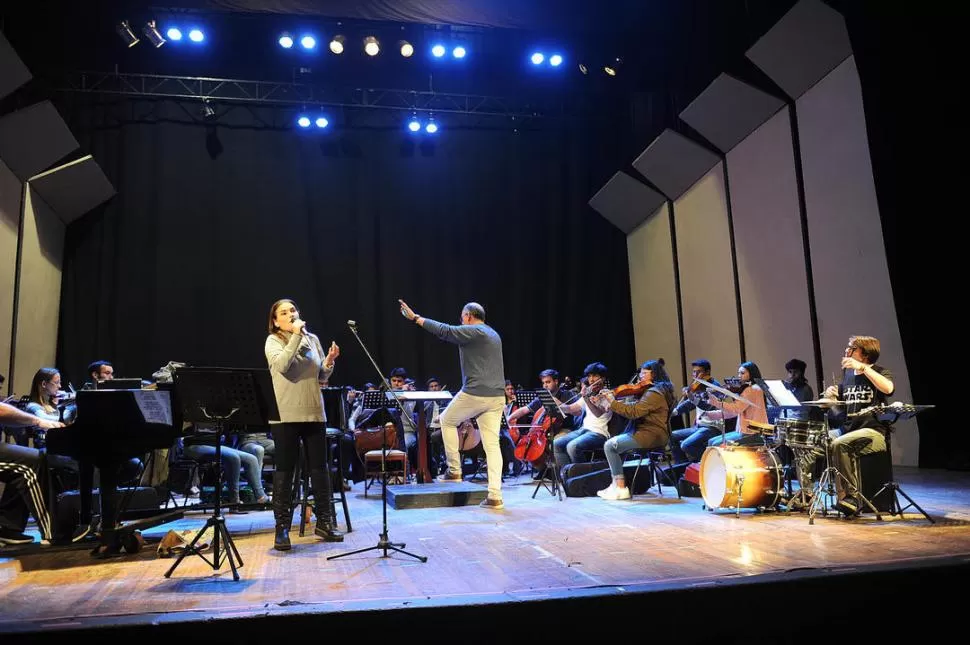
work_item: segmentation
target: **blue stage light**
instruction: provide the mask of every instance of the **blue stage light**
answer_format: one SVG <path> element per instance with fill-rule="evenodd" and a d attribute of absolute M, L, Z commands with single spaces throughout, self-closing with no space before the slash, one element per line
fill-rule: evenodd
<path fill-rule="evenodd" d="M 195 28 L 190 30 L 189 34 L 189 38 L 192 42 L 199 43 L 203 42 L 205 38 L 203 31 L 197 28 Z"/>
<path fill-rule="evenodd" d="M 181 30 L 175 27 L 172 27 L 167 30 L 167 36 L 169 40 L 179 42 L 182 38 L 182 34 Z"/>
<path fill-rule="evenodd" d="M 421 128 L 420 122 L 415 118 L 408 122 L 407 126 L 409 131 L 413 133 L 419 132 Z"/>
<path fill-rule="evenodd" d="M 462 46 L 458 46 L 453 49 L 453 54 L 454 58 L 461 59 L 465 57 L 466 53 L 466 49 Z"/>
<path fill-rule="evenodd" d="M 285 49 L 289 49 L 293 46 L 294 42 L 292 37 L 287 33 L 283 33 L 278 40 L 279 45 Z"/>
<path fill-rule="evenodd" d="M 437 44 L 432 47 L 431 51 L 434 57 L 439 58 L 443 57 L 446 51 L 445 46 L 441 44 Z"/>
<path fill-rule="evenodd" d="M 550 57 L 549 61 L 552 66 L 556 67 L 562 64 L 563 60 L 562 56 L 558 54 L 555 54 Z"/>
<path fill-rule="evenodd" d="M 438 125 L 434 121 L 430 121 L 425 128 L 426 132 L 430 134 L 434 134 L 438 132 Z"/>
<path fill-rule="evenodd" d="M 318 117 L 315 122 L 317 127 L 321 129 L 325 128 L 329 125 L 329 121 L 324 117 Z"/>
<path fill-rule="evenodd" d="M 531 62 L 535 65 L 539 65 L 543 63 L 545 59 L 544 55 L 540 52 L 536 52 L 531 55 Z"/>
<path fill-rule="evenodd" d="M 307 128 L 311 125 L 311 121 L 308 116 L 303 115 L 298 118 L 297 123 L 301 128 Z"/>
<path fill-rule="evenodd" d="M 309 35 L 305 35 L 300 39 L 301 46 L 305 49 L 310 50 L 315 48 L 316 44 L 316 40 L 313 36 Z"/>

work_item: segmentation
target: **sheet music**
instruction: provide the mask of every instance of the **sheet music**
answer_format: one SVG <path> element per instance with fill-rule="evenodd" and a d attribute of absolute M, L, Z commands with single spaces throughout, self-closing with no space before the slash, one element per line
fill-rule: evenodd
<path fill-rule="evenodd" d="M 770 395 L 777 403 L 781 407 L 801 407 L 801 404 L 791 391 L 789 391 L 782 380 L 764 380 L 768 387 Z"/>
<path fill-rule="evenodd" d="M 403 401 L 443 401 L 452 399 L 453 395 L 448 391 L 395 391 L 393 394 L 389 392 L 385 393 L 389 401 L 396 398 Z"/>
<path fill-rule="evenodd" d="M 131 391 L 146 423 L 153 423 L 169 425 L 173 424 L 171 405 L 170 392 L 166 391 L 152 390 L 140 390 L 136 391 Z"/>

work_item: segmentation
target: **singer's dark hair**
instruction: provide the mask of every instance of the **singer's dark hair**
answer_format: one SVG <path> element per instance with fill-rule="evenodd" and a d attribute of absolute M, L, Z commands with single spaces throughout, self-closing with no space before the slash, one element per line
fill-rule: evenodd
<path fill-rule="evenodd" d="M 280 331 L 275 322 L 276 315 L 279 308 L 281 306 L 285 303 L 290 303 L 299 311 L 298 305 L 291 299 L 280 299 L 274 303 L 271 307 L 268 320 L 268 334 L 281 335 Z"/>
<path fill-rule="evenodd" d="M 33 378 L 29 397 L 31 402 L 40 404 L 49 413 L 55 410 L 47 393 L 43 388 L 43 383 L 48 382 L 61 373 L 56 368 L 48 367 L 38 369 Z"/>

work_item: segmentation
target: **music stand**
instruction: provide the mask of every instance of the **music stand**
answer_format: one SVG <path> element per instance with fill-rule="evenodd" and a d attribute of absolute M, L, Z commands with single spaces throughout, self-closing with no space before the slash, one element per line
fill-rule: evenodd
<path fill-rule="evenodd" d="M 534 499 L 540 487 L 544 488 L 554 496 L 558 495 L 559 501 L 563 501 L 562 491 L 564 487 L 561 481 L 561 475 L 555 461 L 553 442 L 554 438 L 551 429 L 547 434 L 543 457 L 544 464 L 539 476 L 532 498 Z M 534 392 L 548 415 L 565 419 L 565 415 L 559 406 L 553 398 L 551 393 L 543 388 Z M 551 469 L 552 475 L 552 485 L 546 485 L 546 475 Z"/>
<path fill-rule="evenodd" d="M 889 512 L 892 516 L 901 516 L 906 509 L 913 507 L 917 510 L 931 523 L 935 524 L 934 520 L 896 483 L 893 474 L 893 480 L 886 483 L 880 489 L 872 498 L 873 502 L 888 490 L 892 498 Z M 879 420 L 885 422 L 891 427 L 900 420 L 911 418 L 920 412 L 936 407 L 932 405 L 921 405 L 903 404 L 898 402 L 890 405 L 878 406 L 874 412 Z M 907 506 L 902 507 L 899 501 L 899 495 L 905 497 L 908 502 Z M 887 446 L 890 450 L 890 460 L 891 458 L 891 438 L 887 435 Z M 864 409 L 858 414 L 864 414 L 868 411 Z"/>
<path fill-rule="evenodd" d="M 387 433 L 383 425 L 384 421 L 382 425 L 382 454 L 381 465 L 382 487 L 382 512 L 383 528 L 376 545 L 328 557 L 327 561 L 352 555 L 376 550 L 383 551 L 381 558 L 389 557 L 388 551 L 395 551 L 416 559 L 423 563 L 429 558 L 404 551 L 405 543 L 394 543 L 390 541 L 387 522 L 387 474 L 386 465 L 387 443 Z M 364 344 L 357 332 L 356 324 L 352 321 L 348 321 L 348 326 L 367 356 L 383 383 L 386 391 L 364 392 L 363 403 L 364 409 L 376 409 L 375 415 L 380 419 L 382 414 L 390 416 L 387 409 L 393 405 L 400 409 L 403 418 L 409 416 L 397 395 L 391 388 L 390 384 Z M 374 408 L 369 408 L 368 403 L 374 404 Z"/>
<path fill-rule="evenodd" d="M 215 570 L 220 569 L 224 561 L 228 560 L 235 581 L 241 579 L 236 568 L 243 566 L 243 562 L 227 528 L 221 510 L 222 476 L 221 451 L 222 436 L 229 419 L 235 424 L 252 425 L 266 425 L 271 421 L 279 421 L 280 417 L 270 376 L 269 369 L 250 369 L 183 367 L 174 372 L 174 384 L 177 398 L 180 402 L 184 421 L 215 424 L 215 455 L 217 477 L 213 512 L 204 525 L 164 575 L 168 579 L 185 557 L 190 554 L 198 556 Z M 213 528 L 213 559 L 209 560 L 196 545 L 209 527 Z"/>

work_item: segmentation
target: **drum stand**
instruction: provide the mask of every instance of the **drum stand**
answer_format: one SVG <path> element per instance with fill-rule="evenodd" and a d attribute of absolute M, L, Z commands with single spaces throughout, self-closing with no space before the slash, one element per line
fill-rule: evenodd
<path fill-rule="evenodd" d="M 789 447 L 793 455 L 793 466 L 799 482 L 799 492 L 791 495 L 786 504 L 786 512 L 789 513 L 797 507 L 799 511 L 808 508 L 809 508 L 813 501 L 813 497 L 808 486 L 804 485 L 802 473 L 809 470 L 809 464 L 816 453 L 799 448 L 797 449 Z M 789 491 L 791 494 L 790 482 L 789 478 Z"/>
<path fill-rule="evenodd" d="M 824 440 L 826 463 L 826 468 L 816 485 L 813 498 L 809 510 L 809 524 L 813 526 L 815 516 L 821 507 L 823 516 L 827 514 L 824 507 L 826 498 L 832 498 L 837 496 L 836 484 L 840 478 L 853 495 L 864 503 L 876 516 L 877 520 L 882 520 L 880 513 L 868 498 L 863 495 L 861 491 L 851 485 L 849 481 L 832 463 L 831 457 L 832 441 L 828 434 L 828 428 L 826 423 L 826 432 L 824 436 Z"/>

